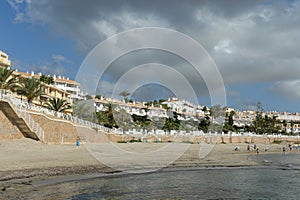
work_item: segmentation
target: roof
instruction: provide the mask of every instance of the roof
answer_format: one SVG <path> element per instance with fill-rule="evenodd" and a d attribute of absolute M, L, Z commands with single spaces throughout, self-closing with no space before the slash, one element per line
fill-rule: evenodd
<path fill-rule="evenodd" d="M 65 79 L 57 78 L 53 80 L 56 82 L 65 83 L 67 83 L 77 85 L 81 85 L 79 83 L 73 80 Z"/>
<path fill-rule="evenodd" d="M 143 103 L 139 102 L 133 103 L 135 104 L 131 103 L 126 103 L 118 100 L 104 99 L 102 100 L 98 99 L 94 99 L 95 101 L 95 103 L 109 103 L 116 104 L 120 106 L 134 107 L 137 108 L 146 108 L 156 110 L 164 110 L 164 108 L 163 108 L 148 106 L 143 105 Z"/>
<path fill-rule="evenodd" d="M 43 83 L 43 85 L 47 85 L 47 87 L 54 89 L 62 93 L 64 93 L 70 95 L 70 93 L 61 89 L 58 88 L 52 85 L 47 84 Z M 16 75 L 20 75 L 20 76 L 29 78 L 32 77 L 31 74 L 24 72 L 18 72 L 14 71 L 13 73 Z M 40 77 L 40 75 L 36 74 L 35 73 L 34 78 L 35 78 L 39 79 Z"/>
<path fill-rule="evenodd" d="M 57 78 L 54 78 L 54 82 L 65 83 L 73 84 L 76 85 L 80 85 L 79 83 L 73 80 L 71 80 L 59 78 L 55 77 Z M 14 74 L 19 75 L 26 77 L 31 77 L 33 76 L 29 73 L 25 72 L 20 72 L 14 71 Z M 40 75 L 38 74 L 34 74 L 34 77 L 39 79 L 40 77 Z"/>

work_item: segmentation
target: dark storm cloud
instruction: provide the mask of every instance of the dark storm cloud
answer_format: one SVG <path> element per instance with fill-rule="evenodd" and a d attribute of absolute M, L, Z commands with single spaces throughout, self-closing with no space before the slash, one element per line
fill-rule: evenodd
<path fill-rule="evenodd" d="M 41 1 L 26 1 L 26 8 L 24 12 L 19 9 L 17 1 L 9 0 L 19 16 L 24 16 L 24 20 L 31 23 L 44 23 L 52 27 L 52 31 L 70 38 L 76 41 L 79 50 L 83 53 L 87 53 L 101 41 L 114 34 L 134 28 L 154 26 L 169 28 L 182 32 L 192 37 L 205 47 L 217 64 L 223 76 L 225 83 L 230 84 L 266 82 L 273 83 L 272 92 L 281 92 L 290 82 L 281 81 L 297 81 L 300 76 L 300 36 L 300 1 L 267 1 L 215 0 L 164 0 L 140 1 L 142 0 L 108 1 L 89 0 L 89 1 L 74 0 L 70 2 L 66 0 L 56 1 L 45 0 Z M 126 60 L 130 65 L 136 58 Z M 159 60 L 169 60 L 163 56 Z M 174 64 L 170 60 L 168 65 Z M 183 64 L 181 68 L 187 68 Z"/>

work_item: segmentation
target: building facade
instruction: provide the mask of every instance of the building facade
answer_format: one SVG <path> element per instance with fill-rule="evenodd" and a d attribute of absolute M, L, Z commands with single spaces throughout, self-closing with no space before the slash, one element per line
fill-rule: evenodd
<path fill-rule="evenodd" d="M 151 117 L 168 118 L 167 112 L 161 105 L 160 107 L 148 106 L 144 105 L 147 103 L 143 102 L 139 102 L 125 103 L 125 101 L 121 101 L 116 99 L 106 98 L 101 97 L 100 99 L 95 99 L 95 104 L 96 110 L 97 112 L 102 111 L 106 111 L 106 104 L 112 103 L 118 110 L 123 109 L 130 115 L 147 116 Z"/>
<path fill-rule="evenodd" d="M 9 59 L 8 55 L 4 52 L 0 50 L 0 66 L 9 67 L 11 66 L 11 61 Z"/>
<path fill-rule="evenodd" d="M 73 80 L 71 80 L 67 77 L 66 79 L 64 76 L 59 76 L 53 75 L 54 85 L 55 87 L 65 91 L 69 93 L 73 101 L 80 100 L 84 100 L 85 98 L 85 96 L 82 91 L 81 93 L 80 85 L 79 83 Z"/>
<path fill-rule="evenodd" d="M 72 101 L 71 94 L 61 89 L 56 87 L 53 85 L 42 83 L 43 88 L 44 90 L 44 94 L 40 97 L 36 99 L 34 103 L 39 104 L 41 104 L 51 98 L 59 98 L 65 100 L 70 103 L 72 104 Z M 27 72 L 22 72 L 14 71 L 14 73 L 12 74 L 25 78 L 33 78 L 31 77 L 38 79 L 40 78 L 41 74 L 34 74 L 34 72 L 29 73 Z M 21 98 L 20 96 L 17 97 Z"/>

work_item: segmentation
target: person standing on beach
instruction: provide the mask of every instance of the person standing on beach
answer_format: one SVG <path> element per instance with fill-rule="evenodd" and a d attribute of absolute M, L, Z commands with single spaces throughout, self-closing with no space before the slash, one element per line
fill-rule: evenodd
<path fill-rule="evenodd" d="M 283 148 L 283 150 L 284 156 L 286 154 L 286 150 L 284 146 Z"/>
<path fill-rule="evenodd" d="M 260 148 L 256 147 L 256 152 L 258 156 L 259 154 L 259 149 Z"/>
<path fill-rule="evenodd" d="M 250 145 L 248 143 L 247 150 L 250 154 Z"/>
<path fill-rule="evenodd" d="M 254 145 L 252 144 L 250 148 L 250 151 L 253 152 L 254 150 Z"/>

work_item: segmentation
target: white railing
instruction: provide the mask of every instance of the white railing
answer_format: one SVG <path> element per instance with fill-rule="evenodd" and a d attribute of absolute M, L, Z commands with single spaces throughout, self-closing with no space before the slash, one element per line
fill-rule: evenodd
<path fill-rule="evenodd" d="M 36 128 L 38 124 L 33 121 L 30 116 L 27 110 L 31 110 L 48 115 L 60 118 L 66 120 L 70 121 L 78 125 L 86 126 L 97 129 L 102 131 L 116 133 L 120 133 L 120 130 L 115 129 L 111 129 L 92 122 L 83 120 L 79 118 L 72 116 L 71 115 L 47 109 L 47 108 L 23 101 L 22 100 L 17 98 L 9 91 L 8 90 L 6 94 L 4 90 L 0 90 L 0 99 L 6 100 L 7 101 L 16 108 L 16 112 L 17 110 L 19 115 L 20 114 L 26 118 L 30 122 L 26 121 L 26 122 L 31 124 L 33 129 L 31 130 L 35 130 L 42 131 L 41 127 Z M 45 133 L 41 132 L 42 136 L 45 135 L 43 134 Z"/>
<path fill-rule="evenodd" d="M 20 118 L 23 118 L 26 123 L 31 131 L 36 133 L 40 140 L 44 141 L 44 131 L 40 125 L 34 121 L 26 109 L 22 108 L 21 104 L 17 104 L 17 100 L 19 99 L 13 98 L 12 99 L 10 94 L 4 94 L 6 93 L 2 90 L 0 90 L 0 99 L 8 102 L 9 103 Z"/>
<path fill-rule="evenodd" d="M 76 124 L 89 127 L 94 128 L 98 130 L 110 133 L 121 134 L 129 134 L 138 135 L 143 134 L 147 131 L 142 129 L 139 130 L 133 129 L 125 131 L 122 129 L 117 129 L 115 128 L 111 129 L 95 123 L 78 118 L 68 114 L 53 111 L 41 106 L 38 106 L 34 104 L 28 103 L 17 98 L 13 94 L 9 93 L 5 94 L 4 91 L 0 91 L 0 98 L 10 102 L 10 104 L 14 106 L 15 110 L 18 112 L 19 116 L 22 116 L 28 124 L 32 129 L 32 130 L 36 131 L 40 138 L 44 138 L 44 133 L 41 127 L 36 123 L 33 120 L 30 116 L 27 110 L 31 110 L 35 111 L 66 120 L 70 121 Z M 156 130 L 151 130 L 147 132 L 162 135 L 191 135 L 204 136 L 215 135 L 217 134 L 212 132 L 206 133 L 202 131 L 180 131 L 176 130 L 166 131 L 158 129 Z M 265 136 L 272 137 L 298 137 L 296 136 L 290 136 L 269 134 L 267 135 L 260 135 L 253 133 L 249 132 L 239 133 L 232 132 L 231 134 L 221 134 L 219 135 L 236 136 L 257 136 L 261 137 Z"/>

